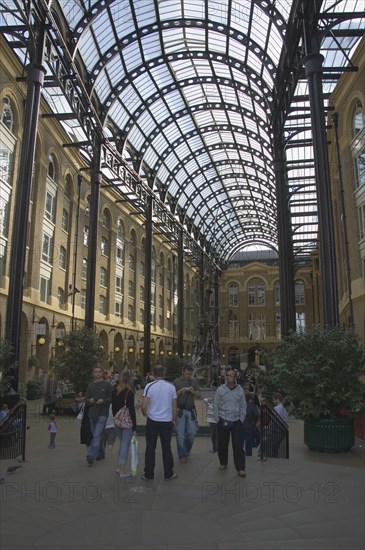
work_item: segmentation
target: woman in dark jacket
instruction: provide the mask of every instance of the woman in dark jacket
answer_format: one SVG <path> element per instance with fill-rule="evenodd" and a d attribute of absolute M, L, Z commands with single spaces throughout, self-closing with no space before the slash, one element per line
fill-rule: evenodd
<path fill-rule="evenodd" d="M 132 428 L 121 428 L 116 426 L 116 431 L 120 440 L 120 444 L 118 456 L 118 467 L 117 472 L 121 478 L 128 477 L 132 474 L 126 472 L 126 467 L 131 439 L 136 432 L 136 416 L 134 402 L 134 393 L 131 387 L 131 377 L 129 372 L 126 371 L 122 373 L 118 384 L 114 387 L 112 395 L 112 408 L 113 416 L 126 405 L 128 409 L 132 424 Z"/>

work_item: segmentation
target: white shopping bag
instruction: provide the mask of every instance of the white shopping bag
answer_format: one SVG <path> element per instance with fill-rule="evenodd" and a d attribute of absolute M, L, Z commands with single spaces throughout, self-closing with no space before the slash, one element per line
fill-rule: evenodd
<path fill-rule="evenodd" d="M 138 464 L 138 442 L 136 436 L 133 436 L 131 440 L 130 446 L 131 454 L 131 472 L 133 476 L 135 476 L 137 472 Z"/>

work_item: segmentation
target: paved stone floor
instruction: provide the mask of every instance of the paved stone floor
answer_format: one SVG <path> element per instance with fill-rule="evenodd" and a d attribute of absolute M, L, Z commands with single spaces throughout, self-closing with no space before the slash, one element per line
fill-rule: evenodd
<path fill-rule="evenodd" d="M 166 482 L 163 477 L 160 448 L 157 453 L 155 480 L 147 483 L 141 480 L 145 444 L 143 435 L 139 436 L 139 472 L 135 478 L 119 479 L 115 473 L 117 448 L 103 461 L 88 467 L 85 460 L 85 447 L 79 444 L 79 423 L 72 417 L 59 417 L 56 450 L 48 449 L 47 420 L 39 415 L 39 404 L 29 403 L 26 462 L 21 464 L 14 460 L 0 461 L 0 469 L 6 480 L 1 485 L 1 550 L 51 549 L 56 550 L 112 550 L 116 549 L 149 550 L 364 550 L 364 479 L 365 449 L 359 444 L 349 453 L 334 455 L 309 452 L 303 444 L 303 422 L 290 421 L 290 460 L 270 459 L 266 462 L 257 461 L 256 456 L 247 458 L 247 479 L 238 478 L 231 459 L 228 469 L 222 472 L 218 470 L 218 457 L 210 453 L 209 437 L 196 437 L 191 458 L 186 464 L 176 463 L 177 480 Z M 23 466 L 12 473 L 6 474 L 7 466 L 16 464 Z M 176 457 L 176 445 L 173 439 L 173 450 Z"/>

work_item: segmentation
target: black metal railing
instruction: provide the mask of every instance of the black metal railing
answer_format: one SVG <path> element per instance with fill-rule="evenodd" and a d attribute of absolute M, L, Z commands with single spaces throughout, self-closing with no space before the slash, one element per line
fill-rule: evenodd
<path fill-rule="evenodd" d="M 266 405 L 261 405 L 260 424 L 260 445 L 258 453 L 259 458 L 263 460 L 268 457 L 289 459 L 289 432 L 288 427 L 286 424 L 275 411 Z"/>
<path fill-rule="evenodd" d="M 26 405 L 25 401 L 19 401 L 11 410 L 9 414 L 0 422 L 0 459 L 12 459 L 21 456 L 23 461 L 25 460 L 26 434 Z"/>

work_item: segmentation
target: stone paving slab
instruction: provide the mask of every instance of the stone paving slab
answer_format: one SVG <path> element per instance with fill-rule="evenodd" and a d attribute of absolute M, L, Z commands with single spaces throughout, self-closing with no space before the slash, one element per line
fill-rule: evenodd
<path fill-rule="evenodd" d="M 0 485 L 1 511 L 0 550 L 48 549 L 57 550 L 189 550 L 309 550 L 359 550 L 364 548 L 364 448 L 359 445 L 350 452 L 333 455 L 308 452 L 303 443 L 303 424 L 297 421 L 290 421 L 290 460 L 270 459 L 266 462 L 257 461 L 255 456 L 247 458 L 247 479 L 239 479 L 232 464 L 232 454 L 228 470 L 219 472 L 217 455 L 209 454 L 210 442 L 209 437 L 196 437 L 191 458 L 186 464 L 176 463 L 175 468 L 178 478 L 170 483 L 163 479 L 161 453 L 158 445 L 156 460 L 156 479 L 149 484 L 139 479 L 143 469 L 145 443 L 143 435 L 138 437 L 140 466 L 137 477 L 123 480 L 116 477 L 117 448 L 103 461 L 95 462 L 93 467 L 88 467 L 85 460 L 85 447 L 79 444 L 80 423 L 72 417 L 59 417 L 55 450 L 48 449 L 47 420 L 34 410 L 28 416 L 28 421 L 26 462 L 14 474 L 6 474 L 7 467 L 18 461 L 1 461 L 0 468 L 6 480 Z M 173 439 L 173 451 L 176 458 L 176 443 Z"/>

